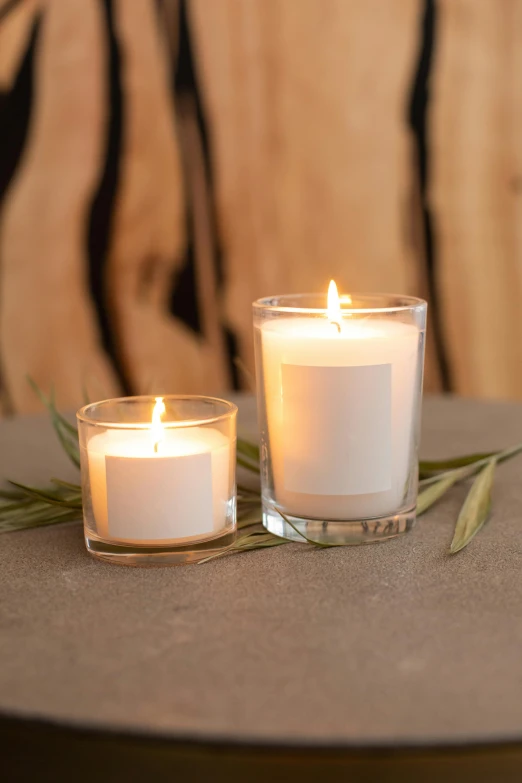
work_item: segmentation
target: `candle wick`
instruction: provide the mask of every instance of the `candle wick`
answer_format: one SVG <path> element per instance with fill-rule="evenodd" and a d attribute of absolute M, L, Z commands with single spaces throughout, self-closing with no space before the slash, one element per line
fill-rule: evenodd
<path fill-rule="evenodd" d="M 336 326 L 339 334 L 341 333 L 341 328 L 340 324 L 336 321 L 330 321 L 331 324 Z"/>
<path fill-rule="evenodd" d="M 154 452 L 157 453 L 158 453 L 159 449 L 159 441 L 156 441 L 154 445 Z"/>

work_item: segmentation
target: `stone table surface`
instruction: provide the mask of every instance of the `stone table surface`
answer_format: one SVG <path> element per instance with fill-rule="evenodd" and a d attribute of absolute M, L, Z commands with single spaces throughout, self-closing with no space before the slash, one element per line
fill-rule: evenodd
<path fill-rule="evenodd" d="M 1 535 L 0 540 L 0 715 L 43 718 L 56 724 L 182 739 L 292 746 L 352 748 L 452 745 L 522 740 L 522 458 L 499 467 L 491 521 L 466 550 L 453 558 L 447 554 L 454 521 L 465 490 L 461 486 L 421 519 L 408 536 L 378 545 L 317 551 L 299 544 L 223 558 L 208 564 L 174 568 L 132 569 L 95 562 L 85 551 L 80 523 Z M 435 398 L 425 401 L 422 455 L 440 457 L 476 450 L 501 448 L 522 440 L 522 405 Z M 46 417 L 24 417 L 0 423 L 0 475 L 28 482 L 45 482 L 50 476 L 75 477 L 55 442 Z M 242 429 L 256 429 L 253 400 L 241 399 Z"/>

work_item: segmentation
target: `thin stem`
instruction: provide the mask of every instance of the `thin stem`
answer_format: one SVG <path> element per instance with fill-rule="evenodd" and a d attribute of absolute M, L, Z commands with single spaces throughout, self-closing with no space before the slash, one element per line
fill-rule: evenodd
<path fill-rule="evenodd" d="M 439 473 L 436 475 L 422 480 L 418 483 L 421 487 L 425 487 L 447 477 L 457 476 L 456 482 L 469 477 L 475 474 L 491 460 L 493 456 L 487 456 L 468 466 Z M 495 454 L 498 463 L 504 462 L 522 452 L 522 443 Z"/>
<path fill-rule="evenodd" d="M 344 546 L 344 544 L 332 543 L 320 542 L 309 538 L 297 528 L 285 514 L 279 510 L 277 510 L 280 515 L 289 526 L 299 535 L 307 542 L 313 545 L 323 548 L 335 547 Z M 291 542 L 293 539 L 284 539 Z"/>
<path fill-rule="evenodd" d="M 249 462 L 238 453 L 236 459 L 238 465 L 254 473 L 259 474 L 260 472 L 259 466 L 257 466 Z"/>

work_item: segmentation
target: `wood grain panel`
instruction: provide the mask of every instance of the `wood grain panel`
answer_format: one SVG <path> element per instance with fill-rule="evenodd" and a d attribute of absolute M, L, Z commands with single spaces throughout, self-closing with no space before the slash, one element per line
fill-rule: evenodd
<path fill-rule="evenodd" d="M 178 23 L 180 11 L 180 5 L 179 0 L 158 0 L 158 8 L 160 15 L 159 24 L 164 37 L 169 53 L 172 64 L 176 62 L 179 50 L 179 25 Z"/>
<path fill-rule="evenodd" d="M 205 165 L 201 135 L 198 125 L 195 101 L 192 96 L 184 95 L 179 102 L 179 121 L 183 155 L 185 164 L 187 187 L 187 200 L 191 215 L 194 237 L 194 249 L 197 297 L 202 331 L 210 351 L 215 375 L 215 383 L 218 389 L 229 389 L 232 385 L 222 320 L 220 294 L 217 278 L 216 245 L 211 214 L 211 195 Z"/>
<path fill-rule="evenodd" d="M 127 377 L 135 392 L 213 392 L 219 390 L 219 379 L 216 375 L 213 354 L 206 342 L 169 313 L 169 296 L 185 245 L 183 187 L 166 45 L 159 28 L 154 0 L 115 0 L 116 29 L 122 56 L 123 119 L 123 147 L 108 269 L 108 292 L 118 348 Z"/>
<path fill-rule="evenodd" d="M 3 378 L 12 406 L 16 411 L 31 411 L 40 407 L 25 378 L 29 373 L 44 390 L 55 386 L 59 405 L 70 408 L 82 404 L 84 385 L 110 395 L 119 389 L 109 362 L 101 347 L 96 317 L 88 290 L 88 260 L 86 254 L 86 234 L 90 205 L 98 180 L 103 155 L 106 114 L 105 61 L 102 8 L 98 0 L 69 0 L 47 3 L 35 57 L 35 95 L 26 150 L 14 181 L 7 194 L 0 229 L 1 290 L 0 307 L 0 344 Z"/>
<path fill-rule="evenodd" d="M 241 356 L 252 370 L 251 303 L 256 297 L 278 293 L 327 289 L 329 277 L 334 277 L 345 292 L 374 290 L 414 293 L 422 290 L 424 277 L 411 223 L 419 212 L 411 208 L 412 148 L 405 122 L 406 106 L 417 53 L 420 4 L 415 0 L 390 3 L 379 0 L 221 0 L 212 4 L 204 0 L 190 0 L 191 21 L 210 126 L 213 159 L 215 164 L 221 240 L 224 248 L 227 281 L 226 314 L 239 343 Z"/>
<path fill-rule="evenodd" d="M 463 394 L 490 397 L 522 397 L 522 321 L 520 314 L 522 289 L 522 0 L 439 0 L 438 38 L 432 96 L 432 168 L 433 182 L 431 198 L 437 234 L 440 299 L 452 374 L 456 391 Z"/>

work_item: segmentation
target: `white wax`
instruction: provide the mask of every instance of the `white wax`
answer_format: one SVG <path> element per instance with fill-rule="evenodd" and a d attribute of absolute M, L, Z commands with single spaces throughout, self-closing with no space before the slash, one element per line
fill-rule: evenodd
<path fill-rule="evenodd" d="M 266 414 L 276 503 L 287 513 L 310 518 L 349 519 L 378 517 L 393 513 L 400 507 L 408 479 L 413 428 L 416 424 L 414 408 L 418 383 L 417 370 L 420 333 L 416 326 L 392 320 L 350 318 L 344 314 L 340 331 L 325 318 L 280 318 L 265 322 L 261 328 Z"/>
<path fill-rule="evenodd" d="M 154 545 L 192 541 L 213 537 L 230 524 L 228 519 L 231 482 L 230 444 L 228 438 L 216 429 L 199 427 L 181 428 L 166 428 L 156 454 L 150 429 L 138 430 L 111 429 L 90 438 L 87 447 L 93 512 L 98 535 L 103 539 L 126 543 Z"/>

